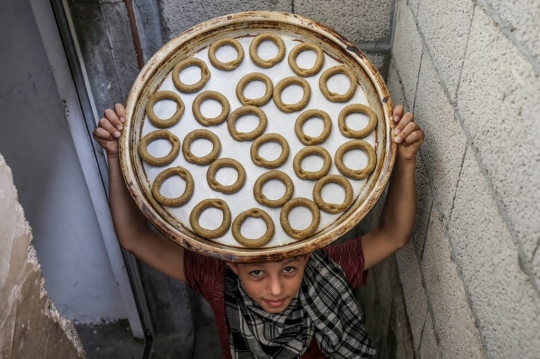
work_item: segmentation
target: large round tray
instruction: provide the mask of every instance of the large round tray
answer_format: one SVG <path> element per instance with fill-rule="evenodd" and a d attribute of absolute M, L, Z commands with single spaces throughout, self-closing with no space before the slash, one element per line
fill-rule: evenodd
<path fill-rule="evenodd" d="M 187 249 L 222 260 L 237 262 L 253 262 L 272 261 L 313 251 L 329 244 L 352 229 L 372 208 L 383 192 L 391 173 L 396 147 L 392 140 L 393 121 L 391 121 L 392 105 L 388 90 L 377 69 L 357 47 L 330 29 L 314 21 L 291 14 L 270 12 L 246 12 L 216 18 L 195 26 L 176 37 L 159 50 L 147 63 L 136 80 L 127 99 L 127 116 L 120 142 L 120 158 L 123 174 L 128 188 L 134 200 L 146 217 L 166 236 Z M 138 153 L 138 142 L 149 130 L 143 126 L 148 123 L 145 108 L 149 96 L 159 89 L 167 89 L 166 80 L 170 81 L 171 72 L 177 62 L 206 50 L 214 41 L 227 37 L 241 39 L 250 38 L 262 32 L 271 32 L 290 39 L 317 44 L 332 61 L 344 64 L 353 70 L 358 79 L 359 89 L 364 100 L 376 112 L 378 119 L 377 129 L 371 138 L 377 155 L 377 164 L 373 173 L 365 180 L 353 182 L 356 197 L 352 205 L 344 212 L 333 217 L 331 223 L 322 224 L 314 235 L 306 239 L 271 243 L 267 246 L 255 249 L 243 248 L 239 245 L 231 245 L 231 240 L 210 240 L 202 238 L 192 232 L 187 218 L 180 218 L 168 208 L 158 203 L 151 194 L 151 183 L 157 172 L 142 161 Z M 337 118 L 333 117 L 333 131 L 338 131 Z M 291 167 L 295 152 L 291 151 L 288 163 Z M 191 112 L 191 101 L 186 102 L 186 113 Z M 195 176 L 195 182 L 205 182 L 205 178 Z M 207 64 L 212 73 L 218 70 Z M 274 221 L 276 228 L 281 227 L 279 221 Z M 287 48 L 285 63 L 291 48 Z M 290 115 L 295 119 L 301 112 Z M 214 196 L 227 199 L 229 195 Z M 231 102 L 231 112 L 236 108 Z M 224 237 L 231 237 L 230 230 Z M 182 126 L 183 118 L 177 126 Z M 245 57 L 250 58 L 246 50 Z M 337 173 L 333 164 L 333 173 Z M 233 213 L 233 219 L 239 212 Z M 274 86 L 278 81 L 273 79 Z M 183 136 L 191 129 L 184 131 Z"/>

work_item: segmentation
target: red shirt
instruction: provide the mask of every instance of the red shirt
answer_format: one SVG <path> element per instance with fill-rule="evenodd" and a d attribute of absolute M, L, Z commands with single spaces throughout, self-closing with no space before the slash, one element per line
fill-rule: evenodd
<path fill-rule="evenodd" d="M 230 336 L 229 329 L 226 323 L 226 315 L 224 299 L 225 274 L 226 268 L 225 262 L 200 255 L 187 250 L 185 252 L 184 272 L 188 283 L 192 288 L 200 293 L 209 303 L 213 311 L 217 325 L 220 342 L 224 358 L 231 359 L 229 338 Z M 367 284 L 368 270 L 364 271 L 364 258 L 361 243 L 361 237 L 343 244 L 330 246 L 323 249 L 335 262 L 341 266 L 344 272 L 349 286 L 352 289 Z M 313 337 L 310 347 L 301 359 L 325 359 L 323 354 L 319 349 L 316 341 Z"/>

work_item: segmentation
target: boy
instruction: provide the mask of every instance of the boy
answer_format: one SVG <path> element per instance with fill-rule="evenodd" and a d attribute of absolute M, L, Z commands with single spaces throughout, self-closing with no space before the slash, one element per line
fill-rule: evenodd
<path fill-rule="evenodd" d="M 110 182 L 110 205 L 115 229 L 120 245 L 132 253 L 140 260 L 171 277 L 186 282 L 205 297 L 213 308 L 224 358 L 369 358 L 376 352 L 370 345 L 350 290 L 366 283 L 367 270 L 407 244 L 412 233 L 416 208 L 415 177 L 416 155 L 424 139 L 424 133 L 415 122 L 412 113 L 405 113 L 402 104 L 394 108 L 393 119 L 396 123 L 395 141 L 398 145 L 396 159 L 379 225 L 373 232 L 349 242 L 278 262 L 247 264 L 225 263 L 193 253 L 174 243 L 149 227 L 146 219 L 132 200 L 123 180 L 118 155 L 118 138 L 125 122 L 125 108 L 118 103 L 114 110 L 108 109 L 93 134 L 95 139 L 107 152 Z"/>

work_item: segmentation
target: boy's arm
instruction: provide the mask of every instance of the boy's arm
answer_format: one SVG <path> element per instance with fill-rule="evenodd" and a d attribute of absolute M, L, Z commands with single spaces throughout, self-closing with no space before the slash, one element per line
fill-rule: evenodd
<path fill-rule="evenodd" d="M 407 244 L 412 234 L 416 210 L 416 190 L 415 179 L 416 155 L 424 139 L 424 133 L 414 121 L 414 116 L 410 113 L 403 114 L 405 109 L 400 105 L 394 109 L 394 121 L 398 123 L 395 132 L 395 140 L 398 144 L 396 158 L 389 184 L 388 190 L 379 225 L 373 232 L 369 233 L 362 238 L 362 244 L 365 264 L 364 269 L 368 269 L 386 258 Z"/>
<path fill-rule="evenodd" d="M 95 139 L 107 152 L 109 171 L 109 181 L 110 195 L 109 202 L 115 231 L 119 242 L 122 247 L 132 253 L 141 261 L 169 276 L 182 281 L 186 281 L 184 273 L 184 249 L 159 233 L 151 229 L 146 219 L 130 196 L 122 176 L 118 153 L 118 138 L 122 130 L 125 117 L 125 110 L 122 105 L 117 104 L 114 111 L 109 109 L 105 111 L 105 117 L 100 120 L 99 125 L 93 133 Z"/>

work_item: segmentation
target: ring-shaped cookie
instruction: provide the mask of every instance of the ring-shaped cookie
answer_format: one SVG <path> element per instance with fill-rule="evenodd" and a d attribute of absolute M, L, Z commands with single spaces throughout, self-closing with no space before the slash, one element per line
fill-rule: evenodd
<path fill-rule="evenodd" d="M 308 77 L 317 74 L 321 69 L 324 63 L 324 54 L 320 47 L 316 45 L 308 43 L 301 43 L 293 48 L 289 54 L 288 58 L 288 62 L 290 67 L 296 75 L 304 77 Z M 308 50 L 314 51 L 317 57 L 314 65 L 310 68 L 300 68 L 296 62 L 296 60 L 299 54 L 304 51 L 310 51 Z"/>
<path fill-rule="evenodd" d="M 339 114 L 338 119 L 338 124 L 340 131 L 345 137 L 352 138 L 363 138 L 370 134 L 377 126 L 377 116 L 375 112 L 369 107 L 361 104 L 353 104 L 347 106 L 343 108 Z M 346 117 L 352 113 L 361 113 L 366 115 L 369 117 L 369 121 L 366 127 L 361 130 L 357 131 L 350 129 L 346 124 Z"/>
<path fill-rule="evenodd" d="M 189 220 L 193 232 L 200 236 L 204 238 L 211 239 L 217 238 L 223 236 L 228 230 L 231 224 L 231 214 L 230 210 L 228 206 L 224 200 L 213 198 L 215 199 L 207 199 L 202 201 L 195 206 L 190 214 Z M 223 213 L 223 221 L 221 225 L 217 228 L 213 230 L 207 229 L 200 226 L 199 221 L 199 217 L 202 212 L 209 207 L 213 207 L 222 211 Z"/>
<path fill-rule="evenodd" d="M 157 166 L 163 166 L 168 164 L 172 162 L 177 156 L 179 152 L 180 148 L 180 140 L 174 134 L 167 130 L 158 130 L 150 132 L 146 135 L 139 141 L 139 145 L 138 147 L 140 156 L 143 160 L 150 165 Z M 172 147 L 169 153 L 165 156 L 157 158 L 151 155 L 148 151 L 148 145 L 153 141 L 160 138 L 162 138 L 167 140 L 171 143 Z"/>
<path fill-rule="evenodd" d="M 367 177 L 372 173 L 375 168 L 376 164 L 376 154 L 374 149 L 368 142 L 361 140 L 353 140 L 345 143 L 340 146 L 337 150 L 334 158 L 336 166 L 340 173 L 344 174 L 343 175 L 352 179 L 359 180 L 363 179 Z M 353 170 L 345 166 L 343 162 L 343 158 L 344 154 L 353 149 L 360 149 L 367 153 L 368 159 L 368 163 L 365 168 L 357 170 Z"/>
<path fill-rule="evenodd" d="M 248 74 L 241 79 L 238 83 L 236 87 L 236 94 L 238 99 L 243 105 L 262 106 L 269 102 L 272 96 L 274 90 L 272 80 L 266 75 L 262 73 L 257 72 L 253 72 Z M 243 93 L 245 88 L 249 83 L 254 81 L 260 81 L 264 83 L 266 87 L 265 93 L 262 97 L 254 99 L 249 98 L 245 97 Z"/>
<path fill-rule="evenodd" d="M 181 61 L 174 66 L 172 73 L 172 79 L 175 86 L 179 91 L 186 93 L 192 93 L 198 91 L 204 87 L 208 81 L 210 77 L 210 72 L 206 64 L 203 60 L 196 58 L 192 57 Z M 180 72 L 186 68 L 192 66 L 196 66 L 200 68 L 201 72 L 201 79 L 197 82 L 193 84 L 184 84 L 180 79 Z"/>
<path fill-rule="evenodd" d="M 220 158 L 211 163 L 207 171 L 206 177 L 209 185 L 212 190 L 230 194 L 238 192 L 243 186 L 245 182 L 246 178 L 246 173 L 241 163 L 233 159 L 229 158 Z M 237 173 L 237 179 L 234 184 L 230 185 L 223 185 L 216 180 L 215 176 L 217 171 L 223 167 L 230 167 L 235 169 Z"/>
<path fill-rule="evenodd" d="M 295 155 L 293 163 L 293 167 L 296 174 L 299 178 L 304 179 L 317 180 L 326 175 L 329 171 L 331 167 L 332 161 L 331 155 L 329 154 L 327 150 L 322 147 L 318 146 L 309 146 L 303 148 Z M 317 155 L 323 158 L 324 162 L 322 168 L 316 172 L 308 171 L 303 170 L 301 164 L 304 158 L 311 155 Z"/>
<path fill-rule="evenodd" d="M 217 41 L 212 44 L 209 48 L 208 54 L 209 58 L 211 64 L 218 69 L 226 71 L 231 71 L 237 68 L 242 62 L 244 58 L 244 52 L 242 47 L 240 43 L 236 39 L 230 38 L 225 38 Z M 238 55 L 235 59 L 228 62 L 223 62 L 217 59 L 216 55 L 216 51 L 223 46 L 227 46 L 225 45 L 230 45 L 237 51 Z"/>
<path fill-rule="evenodd" d="M 253 106 L 242 106 L 232 112 L 229 117 L 227 121 L 228 130 L 231 136 L 237 141 L 248 141 L 253 140 L 262 135 L 266 129 L 267 125 L 267 117 L 264 112 L 259 107 Z M 258 117 L 259 122 L 258 126 L 253 130 L 249 132 L 241 132 L 237 131 L 235 126 L 238 119 L 242 116 L 252 114 Z"/>
<path fill-rule="evenodd" d="M 275 227 L 273 221 L 269 215 L 264 211 L 260 209 L 256 208 L 252 208 L 239 214 L 235 219 L 232 224 L 231 232 L 236 241 L 246 247 L 251 248 L 258 248 L 263 246 L 270 242 L 274 235 L 275 231 Z M 248 217 L 257 218 L 262 218 L 266 224 L 267 228 L 266 232 L 260 237 L 256 239 L 249 239 L 245 237 L 241 234 L 241 227 L 243 223 Z"/>
<path fill-rule="evenodd" d="M 304 79 L 300 77 L 295 76 L 291 76 L 281 80 L 276 86 L 274 90 L 273 97 L 274 102 L 279 109 L 283 112 L 288 113 L 299 111 L 305 108 L 309 102 L 311 94 L 311 89 L 309 83 Z M 281 94 L 284 89 L 291 85 L 296 85 L 300 86 L 303 90 L 303 96 L 301 100 L 294 104 L 287 104 L 283 102 L 281 98 Z"/>
<path fill-rule="evenodd" d="M 212 132 L 205 129 L 200 129 L 189 132 L 184 139 L 182 147 L 182 151 L 185 159 L 189 162 L 195 164 L 202 165 L 206 165 L 214 161 L 218 157 L 221 150 L 221 144 L 219 138 Z M 208 140 L 212 143 L 213 147 L 212 151 L 208 154 L 202 157 L 197 157 L 192 153 L 190 148 L 193 141 L 199 138 L 204 138 Z"/>
<path fill-rule="evenodd" d="M 347 67 L 342 65 L 338 65 L 330 68 L 323 72 L 319 79 L 319 87 L 321 92 L 325 97 L 327 99 L 332 102 L 345 102 L 351 99 L 354 95 L 356 91 L 357 83 L 357 79 L 353 71 Z M 332 92 L 328 89 L 327 84 L 328 79 L 335 74 L 344 74 L 349 78 L 350 82 L 350 87 L 344 94 L 340 94 Z"/>
<path fill-rule="evenodd" d="M 320 211 L 317 205 L 312 201 L 306 198 L 299 197 L 292 199 L 285 204 L 281 210 L 280 215 L 280 222 L 283 229 L 290 237 L 297 239 L 304 239 L 315 232 L 319 226 L 320 220 Z M 290 226 L 288 215 L 292 209 L 299 206 L 302 206 L 308 208 L 312 215 L 312 222 L 306 229 L 300 230 L 295 229 Z"/>
<path fill-rule="evenodd" d="M 312 109 L 304 112 L 298 117 L 295 123 L 295 132 L 298 138 L 303 144 L 307 146 L 316 145 L 322 143 L 327 140 L 330 135 L 332 127 L 332 121 L 329 115 L 324 111 L 316 109 Z M 309 136 L 303 132 L 303 126 L 306 121 L 315 117 L 319 118 L 323 120 L 324 126 L 322 133 L 317 137 L 313 137 Z"/>
<path fill-rule="evenodd" d="M 285 54 L 285 44 L 281 38 L 277 35 L 269 33 L 263 33 L 254 37 L 250 44 L 249 51 L 250 56 L 253 62 L 258 66 L 262 68 L 269 68 L 280 62 L 284 58 Z M 278 54 L 273 58 L 266 60 L 264 60 L 258 56 L 258 47 L 262 42 L 267 40 L 273 42 L 278 48 Z"/>
<path fill-rule="evenodd" d="M 281 171 L 277 170 L 273 170 L 265 173 L 258 178 L 255 183 L 253 189 L 253 193 L 255 198 L 257 202 L 263 205 L 273 208 L 281 207 L 292 198 L 294 191 L 294 184 L 290 177 L 285 173 Z M 271 180 L 279 180 L 284 184 L 286 189 L 284 194 L 281 198 L 274 200 L 269 199 L 263 194 L 262 189 L 264 184 Z"/>
<path fill-rule="evenodd" d="M 352 186 L 349 181 L 344 177 L 340 175 L 328 175 L 319 179 L 316 183 L 313 189 L 313 197 L 314 201 L 321 210 L 328 213 L 335 214 L 341 212 L 345 210 L 352 204 L 353 200 L 353 190 Z M 335 183 L 339 185 L 344 189 L 345 193 L 345 199 L 341 204 L 337 204 L 325 202 L 322 198 L 321 193 L 323 187 L 329 183 Z"/>
<path fill-rule="evenodd" d="M 260 136 L 251 144 L 250 153 L 252 161 L 259 167 L 272 168 L 276 168 L 284 164 L 288 158 L 290 149 L 288 143 L 284 137 L 278 134 L 274 133 L 271 133 Z M 261 157 L 258 153 L 259 147 L 263 144 L 269 142 L 276 142 L 281 145 L 282 151 L 279 157 L 273 161 L 269 161 Z"/>
<path fill-rule="evenodd" d="M 151 192 L 154 198 L 160 203 L 165 206 L 172 207 L 177 207 L 181 206 L 186 203 L 190 200 L 193 194 L 194 190 L 194 181 L 192 176 L 188 170 L 182 167 L 178 166 L 165 169 L 163 172 L 159 173 L 152 184 Z M 181 196 L 174 198 L 169 198 L 162 195 L 160 191 L 160 188 L 165 179 L 174 175 L 177 175 L 183 179 L 186 183 L 185 187 L 184 192 Z"/>
<path fill-rule="evenodd" d="M 225 96 L 218 92 L 214 91 L 204 91 L 198 95 L 193 102 L 192 107 L 192 111 L 195 118 L 200 124 L 207 127 L 217 125 L 225 121 L 229 115 L 230 110 L 230 106 L 229 102 Z M 217 101 L 221 104 L 222 108 L 221 113 L 217 116 L 213 118 L 209 118 L 202 115 L 200 108 L 201 108 L 202 103 L 208 99 L 212 99 Z"/>
<path fill-rule="evenodd" d="M 167 128 L 172 126 L 179 122 L 185 110 L 185 106 L 181 98 L 175 93 L 171 91 L 158 91 L 150 96 L 147 102 L 146 107 L 146 111 L 149 121 L 155 126 L 159 128 Z M 162 119 L 158 118 L 153 109 L 154 105 L 158 102 L 164 99 L 173 100 L 176 104 L 176 110 L 174 114 L 168 119 Z"/>

